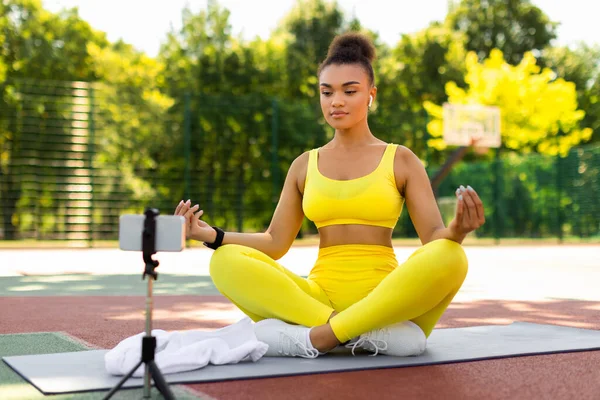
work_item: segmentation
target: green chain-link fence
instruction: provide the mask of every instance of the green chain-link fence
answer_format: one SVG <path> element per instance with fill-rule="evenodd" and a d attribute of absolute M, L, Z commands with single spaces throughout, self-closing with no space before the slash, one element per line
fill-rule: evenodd
<path fill-rule="evenodd" d="M 204 208 L 207 222 L 240 231 L 263 230 L 270 221 L 287 169 L 294 158 L 307 150 L 323 144 L 330 135 L 317 104 L 291 103 L 261 95 L 229 96 L 185 95 L 172 99 L 151 92 L 78 82 L 47 82 L 20 80 L 6 83 L 0 87 L 0 199 L 2 207 L 0 239 L 73 240 L 92 245 L 97 241 L 118 239 L 118 217 L 124 213 L 141 213 L 148 205 L 170 215 L 180 199 L 190 199 Z M 486 206 L 487 222 L 476 234 L 483 237 L 596 237 L 600 235 L 600 146 L 585 146 L 572 150 L 567 158 L 506 155 L 489 162 L 459 163 L 440 186 L 439 193 L 452 194 L 459 184 L 469 184 L 477 189 Z M 416 235 L 405 209 L 394 234 L 403 237 Z M 405 143 L 391 127 L 381 139 L 397 143 Z M 312 224 L 306 221 L 302 233 L 317 232 Z"/>
<path fill-rule="evenodd" d="M 566 158 L 536 155 L 507 157 L 491 161 L 457 165 L 441 185 L 441 192 L 447 192 L 461 184 L 468 182 L 477 189 L 486 207 L 486 224 L 477 231 L 478 236 L 501 238 L 509 237 L 534 238 L 555 237 L 561 239 L 568 237 L 590 238 L 600 236 L 600 145 L 579 147 L 572 149 Z"/>

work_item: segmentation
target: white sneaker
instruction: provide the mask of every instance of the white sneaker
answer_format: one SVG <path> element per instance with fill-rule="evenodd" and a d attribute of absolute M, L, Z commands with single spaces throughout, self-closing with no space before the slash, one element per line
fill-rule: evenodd
<path fill-rule="evenodd" d="M 426 336 L 419 326 L 410 321 L 404 321 L 384 328 L 371 331 L 362 335 L 344 346 L 352 349 L 353 356 L 356 347 L 375 353 L 374 356 L 380 353 L 387 355 L 404 357 L 409 356 L 416 356 L 421 354 L 425 351 L 427 340 Z"/>
<path fill-rule="evenodd" d="M 319 355 L 319 351 L 313 347 L 309 337 L 310 328 L 299 325 L 292 325 L 276 319 L 265 319 L 254 324 L 254 328 L 257 339 L 262 342 L 266 343 L 269 347 L 265 355 L 270 357 L 285 356 L 309 358 L 315 358 Z"/>

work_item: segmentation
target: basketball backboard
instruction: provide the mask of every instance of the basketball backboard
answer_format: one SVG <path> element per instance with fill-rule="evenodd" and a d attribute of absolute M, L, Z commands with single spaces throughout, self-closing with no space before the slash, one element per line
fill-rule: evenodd
<path fill-rule="evenodd" d="M 500 108 L 492 106 L 476 105 L 454 104 L 445 103 L 443 106 L 443 138 L 447 145 L 468 146 L 473 146 L 477 148 L 498 148 L 501 144 L 500 115 Z"/>

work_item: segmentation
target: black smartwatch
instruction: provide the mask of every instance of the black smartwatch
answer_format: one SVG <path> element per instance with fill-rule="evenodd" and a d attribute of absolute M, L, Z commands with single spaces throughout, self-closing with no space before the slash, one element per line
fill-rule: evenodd
<path fill-rule="evenodd" d="M 207 247 L 212 249 L 215 250 L 222 245 L 222 243 L 224 236 L 224 231 L 221 229 L 215 226 L 211 227 L 216 231 L 217 235 L 215 241 L 212 243 L 203 242 L 203 244 Z"/>

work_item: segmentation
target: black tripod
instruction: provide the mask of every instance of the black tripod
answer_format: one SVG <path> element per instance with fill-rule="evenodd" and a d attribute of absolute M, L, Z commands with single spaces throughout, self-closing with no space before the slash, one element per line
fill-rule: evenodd
<path fill-rule="evenodd" d="M 158 274 L 153 270 L 159 265 L 158 261 L 152 259 L 152 255 L 155 254 L 156 221 L 155 218 L 159 213 L 157 209 L 146 208 L 145 215 L 144 229 L 142 239 L 143 259 L 145 263 L 145 269 L 142 277 L 143 281 L 148 274 L 148 284 L 146 300 L 146 318 L 145 335 L 142 339 L 142 354 L 140 362 L 106 395 L 105 400 L 111 398 L 142 364 L 145 364 L 144 383 L 144 399 L 151 399 L 151 378 L 154 380 L 156 387 L 166 400 L 176 399 L 175 398 L 154 360 L 156 345 L 156 338 L 151 335 L 152 327 L 152 304 L 153 306 L 152 294 L 153 280 L 158 280 Z"/>

